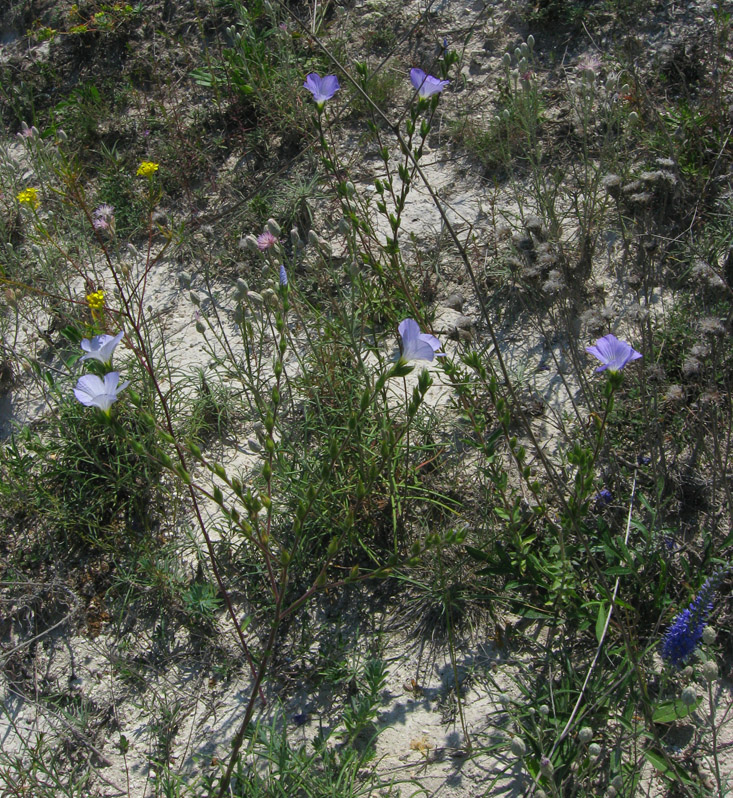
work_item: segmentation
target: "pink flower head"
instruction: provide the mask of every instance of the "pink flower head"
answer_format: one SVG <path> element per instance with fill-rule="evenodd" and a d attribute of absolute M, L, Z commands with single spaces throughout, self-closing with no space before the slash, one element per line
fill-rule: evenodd
<path fill-rule="evenodd" d="M 97 230 L 103 230 L 108 229 L 113 221 L 114 213 L 114 207 L 108 204 L 101 204 L 93 213 L 92 226 Z"/>
<path fill-rule="evenodd" d="M 307 76 L 303 86 L 311 92 L 316 105 L 319 110 L 323 108 L 325 101 L 331 99 L 338 90 L 340 90 L 340 86 L 336 75 L 327 75 L 322 78 L 316 73 L 309 73 Z"/>
<path fill-rule="evenodd" d="M 618 339 L 611 333 L 597 340 L 595 345 L 586 348 L 587 352 L 597 358 L 602 365 L 595 369 L 597 373 L 607 370 L 614 372 L 620 371 L 630 362 L 642 357 L 641 353 L 637 352 L 629 343 Z"/>
<path fill-rule="evenodd" d="M 441 347 L 441 343 L 435 336 L 420 332 L 419 325 L 412 318 L 407 318 L 400 323 L 398 329 L 402 344 L 402 358 L 407 361 L 418 359 L 432 362 L 435 357 L 445 357 L 446 353 L 438 351 Z"/>
<path fill-rule="evenodd" d="M 273 247 L 277 242 L 277 238 L 268 230 L 266 230 L 257 237 L 257 245 L 259 250 L 263 252 Z"/>
<path fill-rule="evenodd" d="M 416 68 L 410 69 L 410 77 L 412 85 L 418 92 L 420 98 L 428 98 L 437 93 L 441 92 L 449 85 L 449 81 L 439 79 L 431 75 L 427 75 L 422 69 Z"/>

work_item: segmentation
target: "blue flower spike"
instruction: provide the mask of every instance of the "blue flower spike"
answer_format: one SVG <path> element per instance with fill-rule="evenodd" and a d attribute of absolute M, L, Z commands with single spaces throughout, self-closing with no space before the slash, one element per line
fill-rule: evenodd
<path fill-rule="evenodd" d="M 690 657 L 694 652 L 702 638 L 707 618 L 713 608 L 713 600 L 718 589 L 729 568 L 722 568 L 707 579 L 694 599 L 687 608 L 677 614 L 662 640 L 661 649 L 661 658 L 668 664 L 679 669 Z"/>

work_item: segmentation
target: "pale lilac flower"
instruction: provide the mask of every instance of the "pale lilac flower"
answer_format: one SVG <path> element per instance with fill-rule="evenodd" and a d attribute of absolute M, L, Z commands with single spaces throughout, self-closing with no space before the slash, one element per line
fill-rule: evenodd
<path fill-rule="evenodd" d="M 114 207 L 108 204 L 101 204 L 93 213 L 93 217 L 92 224 L 95 230 L 100 230 L 108 229 L 113 221 L 114 211 Z"/>
<path fill-rule="evenodd" d="M 620 371 L 630 362 L 642 357 L 641 353 L 637 352 L 629 343 L 618 339 L 611 333 L 597 340 L 595 345 L 586 348 L 587 352 L 597 358 L 602 365 L 595 369 L 597 373 L 606 370 L 613 372 Z"/>
<path fill-rule="evenodd" d="M 277 243 L 277 238 L 268 230 L 266 230 L 257 237 L 257 246 L 259 250 L 263 252 L 271 248 Z"/>
<path fill-rule="evenodd" d="M 120 392 L 129 385 L 129 380 L 119 384 L 119 372 L 110 372 L 105 375 L 104 379 L 92 374 L 87 374 L 80 377 L 74 390 L 75 397 L 84 405 L 98 408 L 108 415 L 112 405 L 117 399 Z"/>
<path fill-rule="evenodd" d="M 81 342 L 81 347 L 85 354 L 80 358 L 80 362 L 89 359 L 97 360 L 105 364 L 111 363 L 112 357 L 115 349 L 124 335 L 124 330 L 114 336 L 103 334 L 95 336 L 90 339 L 84 338 Z"/>
<path fill-rule="evenodd" d="M 284 286 L 288 286 L 288 279 L 287 272 L 284 265 L 280 265 L 279 276 L 280 285 Z"/>
<path fill-rule="evenodd" d="M 431 75 L 427 75 L 422 69 L 416 68 L 410 69 L 410 77 L 412 85 L 418 92 L 420 98 L 428 98 L 437 93 L 439 93 L 449 85 L 449 81 L 439 79 Z"/>
<path fill-rule="evenodd" d="M 416 359 L 420 359 L 432 362 L 435 356 L 442 357 L 447 354 L 439 351 L 442 344 L 435 336 L 420 332 L 419 325 L 413 319 L 407 318 L 399 324 L 398 330 L 402 340 L 402 358 L 407 361 Z"/>
<path fill-rule="evenodd" d="M 307 76 L 303 86 L 311 92 L 316 105 L 319 110 L 323 108 L 325 101 L 331 99 L 340 88 L 336 75 L 327 75 L 322 78 L 316 73 L 310 73 Z"/>

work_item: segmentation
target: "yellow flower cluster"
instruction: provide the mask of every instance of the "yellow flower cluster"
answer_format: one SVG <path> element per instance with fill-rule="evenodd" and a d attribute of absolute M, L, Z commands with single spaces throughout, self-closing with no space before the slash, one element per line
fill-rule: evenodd
<path fill-rule="evenodd" d="M 32 187 L 28 187 L 15 196 L 19 203 L 29 205 L 36 209 L 39 207 L 40 203 L 38 196 L 38 190 Z"/>
<path fill-rule="evenodd" d="M 100 289 L 98 291 L 88 294 L 86 297 L 87 302 L 91 311 L 93 312 L 101 310 L 104 308 L 104 291 Z"/>
<path fill-rule="evenodd" d="M 137 176 L 141 176 L 146 177 L 152 176 L 157 170 L 158 172 L 159 165 L 158 163 L 150 162 L 142 162 L 139 166 L 137 170 Z"/>

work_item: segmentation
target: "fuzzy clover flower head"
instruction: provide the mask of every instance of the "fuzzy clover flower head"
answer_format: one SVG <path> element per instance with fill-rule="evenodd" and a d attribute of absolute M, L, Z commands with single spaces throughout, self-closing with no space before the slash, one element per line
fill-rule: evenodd
<path fill-rule="evenodd" d="M 266 230 L 257 237 L 257 247 L 260 251 L 264 252 L 276 245 L 278 239 L 268 230 Z"/>
<path fill-rule="evenodd" d="M 628 342 L 617 339 L 612 333 L 596 340 L 596 345 L 585 348 L 587 352 L 597 358 L 603 364 L 596 369 L 596 374 L 606 370 L 613 372 L 621 371 L 628 363 L 642 357 L 641 353 L 637 352 Z"/>
<path fill-rule="evenodd" d="M 124 330 L 114 336 L 105 334 L 95 336 L 90 339 L 84 338 L 81 342 L 81 347 L 85 354 L 80 358 L 80 362 L 89 359 L 96 360 L 104 364 L 110 364 L 115 349 L 124 335 Z"/>
<path fill-rule="evenodd" d="M 410 79 L 413 86 L 418 92 L 419 98 L 428 98 L 443 91 L 449 84 L 449 80 L 442 80 L 431 75 L 427 75 L 422 69 L 416 68 L 410 69 Z"/>
<path fill-rule="evenodd" d="M 689 658 L 693 653 L 702 639 L 707 618 L 713 607 L 713 597 L 728 569 L 724 568 L 717 572 L 711 577 L 706 580 L 695 598 L 688 607 L 677 614 L 662 640 L 661 649 L 661 656 L 664 661 L 676 668 L 680 668 Z"/>
<path fill-rule="evenodd" d="M 151 177 L 159 168 L 159 164 L 154 162 L 142 161 L 139 166 L 136 173 L 137 176 L 147 177 Z"/>
<path fill-rule="evenodd" d="M 431 363 L 435 357 L 443 357 L 447 354 L 440 351 L 441 343 L 435 336 L 420 332 L 419 326 L 415 320 L 408 318 L 400 323 L 398 329 L 401 340 L 401 355 L 404 360 L 425 360 Z"/>
<path fill-rule="evenodd" d="M 75 396 L 80 403 L 89 407 L 97 407 L 107 415 L 109 415 L 112 404 L 116 401 L 120 392 L 129 385 L 129 380 L 119 384 L 119 372 L 110 372 L 105 375 L 103 379 L 95 375 L 87 374 L 80 377 L 74 390 Z"/>
<path fill-rule="evenodd" d="M 29 187 L 18 193 L 16 197 L 17 201 L 22 205 L 28 205 L 35 210 L 39 207 L 40 203 L 38 196 L 38 190 L 33 187 Z"/>
<path fill-rule="evenodd" d="M 322 78 L 316 73 L 309 73 L 307 76 L 303 86 L 310 91 L 313 96 L 314 101 L 318 109 L 321 111 L 326 101 L 331 99 L 340 88 L 340 86 L 336 75 L 327 75 Z"/>

